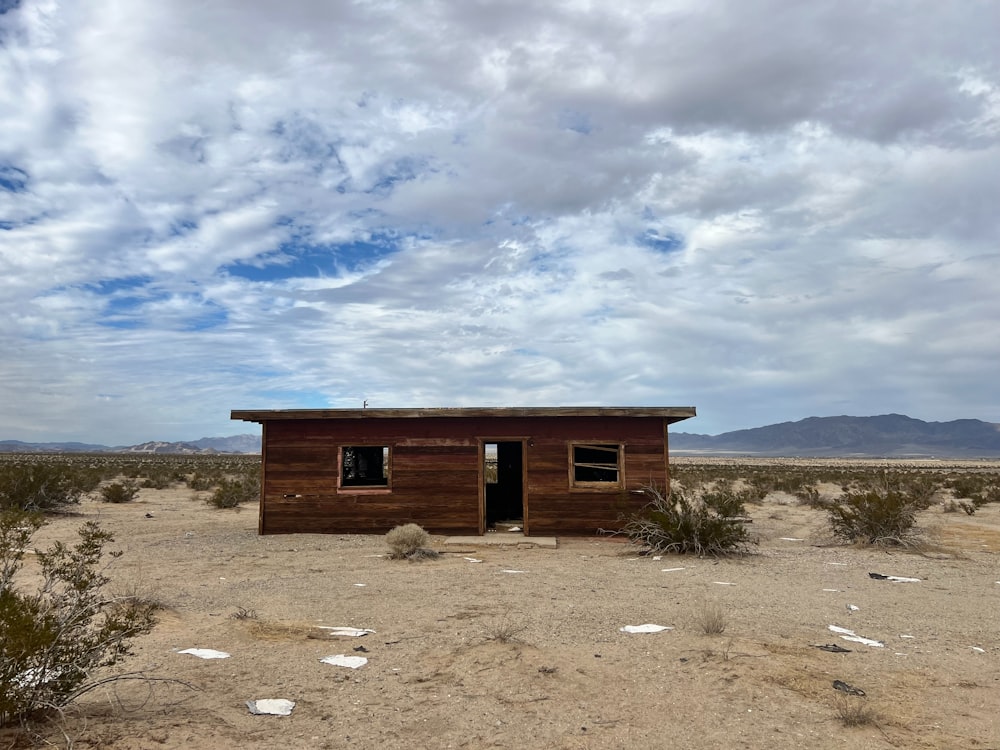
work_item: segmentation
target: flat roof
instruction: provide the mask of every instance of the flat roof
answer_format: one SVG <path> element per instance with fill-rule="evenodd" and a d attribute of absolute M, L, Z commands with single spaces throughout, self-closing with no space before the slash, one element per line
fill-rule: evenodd
<path fill-rule="evenodd" d="M 261 423 L 266 421 L 291 420 L 369 419 L 390 418 L 517 418 L 588 417 L 652 417 L 665 419 L 672 423 L 697 416 L 695 407 L 463 407 L 459 408 L 387 408 L 256 410 L 231 410 L 231 419 Z"/>

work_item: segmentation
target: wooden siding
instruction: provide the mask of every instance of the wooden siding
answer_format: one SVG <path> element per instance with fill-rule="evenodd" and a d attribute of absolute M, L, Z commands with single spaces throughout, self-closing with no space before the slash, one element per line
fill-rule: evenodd
<path fill-rule="evenodd" d="M 640 508 L 646 501 L 632 491 L 650 483 L 667 486 L 665 433 L 667 420 L 663 417 L 561 416 L 557 417 L 429 418 L 384 418 L 376 420 L 286 419 L 264 422 L 263 474 L 260 533 L 381 533 L 399 524 L 413 522 L 436 534 L 477 534 L 482 532 L 481 442 L 511 440 L 525 442 L 525 531 L 530 534 L 588 534 L 619 527 L 621 515 Z M 569 447 L 570 441 L 624 445 L 623 488 L 570 488 Z M 384 445 L 390 447 L 390 487 L 339 487 L 339 450 L 346 445 Z"/>

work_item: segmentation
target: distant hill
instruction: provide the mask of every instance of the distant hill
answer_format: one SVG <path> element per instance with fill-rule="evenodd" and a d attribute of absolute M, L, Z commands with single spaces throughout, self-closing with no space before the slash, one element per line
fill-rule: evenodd
<path fill-rule="evenodd" d="M 208 437 L 193 441 L 170 442 L 150 441 L 130 446 L 110 446 L 72 442 L 30 443 L 14 440 L 0 441 L 0 453 L 33 453 L 37 452 L 50 453 L 98 453 L 103 452 L 124 453 L 183 454 L 191 455 L 221 453 L 260 453 L 261 447 L 260 436 L 251 434 L 243 434 L 227 437 Z"/>
<path fill-rule="evenodd" d="M 897 414 L 867 417 L 812 417 L 798 421 L 724 433 L 715 436 L 680 432 L 670 432 L 670 451 L 679 455 L 732 455 L 828 457 L 925 457 L 958 458 L 1000 457 L 1000 425 L 969 419 L 946 422 L 926 422 Z"/>

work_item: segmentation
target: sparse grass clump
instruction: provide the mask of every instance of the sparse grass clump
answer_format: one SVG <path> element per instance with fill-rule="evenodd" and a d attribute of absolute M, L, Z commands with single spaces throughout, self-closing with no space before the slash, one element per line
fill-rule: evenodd
<path fill-rule="evenodd" d="M 513 618 L 507 614 L 487 626 L 486 631 L 486 638 L 487 640 L 505 644 L 510 643 L 520 642 L 522 633 L 527 630 L 527 625 Z"/>
<path fill-rule="evenodd" d="M 718 556 L 747 552 L 757 541 L 751 538 L 742 520 L 730 514 L 743 505 L 737 500 L 714 507 L 701 499 L 690 499 L 682 492 L 676 491 L 664 496 L 656 487 L 647 487 L 643 490 L 651 501 L 640 512 L 628 518 L 621 530 L 631 541 L 650 551 L 672 553 Z"/>
<path fill-rule="evenodd" d="M 103 573 L 106 546 L 114 537 L 91 521 L 79 528 L 79 542 L 71 547 L 58 542 L 46 551 L 37 551 L 42 581 L 37 590 L 19 591 L 13 582 L 22 565 L 24 553 L 34 533 L 43 523 L 40 517 L 17 512 L 4 512 L 0 514 L 0 631 L 3 635 L 0 665 L 0 725 L 23 719 L 40 710 L 61 708 L 106 680 L 94 680 L 97 669 L 115 665 L 131 653 L 131 638 L 149 631 L 153 624 L 153 607 L 141 601 L 120 598 L 104 593 L 109 579 Z M 121 553 L 106 553 L 114 557 Z"/>
<path fill-rule="evenodd" d="M 706 635 L 718 635 L 724 633 L 728 623 L 725 609 L 719 604 L 714 602 L 703 605 L 697 615 L 697 623 L 702 633 Z"/>
<path fill-rule="evenodd" d="M 853 696 L 840 696 L 836 697 L 835 706 L 837 716 L 845 727 L 856 727 L 872 725 L 877 722 L 878 714 L 864 698 Z"/>
<path fill-rule="evenodd" d="M 416 560 L 428 559 L 437 557 L 438 553 L 428 547 L 430 540 L 429 534 L 421 527 L 414 523 L 410 523 L 392 528 L 386 535 L 386 541 L 390 548 L 390 558 Z"/>

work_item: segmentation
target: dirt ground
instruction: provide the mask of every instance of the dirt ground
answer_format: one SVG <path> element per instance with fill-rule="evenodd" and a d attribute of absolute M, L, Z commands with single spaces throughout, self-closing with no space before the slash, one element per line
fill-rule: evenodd
<path fill-rule="evenodd" d="M 143 490 L 137 501 L 120 506 L 85 500 L 76 516 L 56 518 L 36 535 L 35 546 L 71 539 L 84 519 L 97 519 L 117 537 L 113 546 L 125 552 L 112 569 L 115 587 L 140 592 L 163 605 L 155 630 L 137 640 L 134 654 L 120 668 L 185 682 L 121 682 L 91 694 L 42 732 L 51 743 L 79 748 L 525 748 L 1000 748 L 1000 504 L 984 506 L 974 517 L 933 508 L 920 515 L 937 544 L 923 553 L 862 549 L 829 543 L 824 514 L 777 493 L 749 509 L 760 548 L 752 556 L 720 560 L 676 556 L 642 557 L 621 540 L 560 538 L 557 550 L 512 546 L 447 548 L 435 537 L 441 558 L 420 563 L 387 560 L 383 536 L 257 535 L 256 507 L 220 511 L 193 499 L 190 489 Z M 251 715 L 245 701 L 271 698 L 296 701 L 290 716 Z M 862 706 L 875 713 L 874 723 L 847 728 L 838 717 L 838 702 L 849 710 Z M 374 630 L 363 637 L 328 637 L 316 626 L 349 626 Z M 357 670 L 323 663 L 321 658 L 341 654 L 369 659 Z M 714 610 L 726 618 L 723 634 L 705 635 L 701 623 Z M 885 644 L 881 648 L 840 639 L 831 624 Z M 206 660 L 178 652 L 190 648 L 221 649 L 231 658 Z M 672 627 L 654 634 L 627 634 L 619 628 L 649 623 Z M 865 697 L 850 697 L 832 687 L 837 680 L 864 691 Z M 872 579 L 870 572 L 921 579 L 916 583 Z M 850 652 L 834 654 L 815 647 L 836 643 Z"/>

